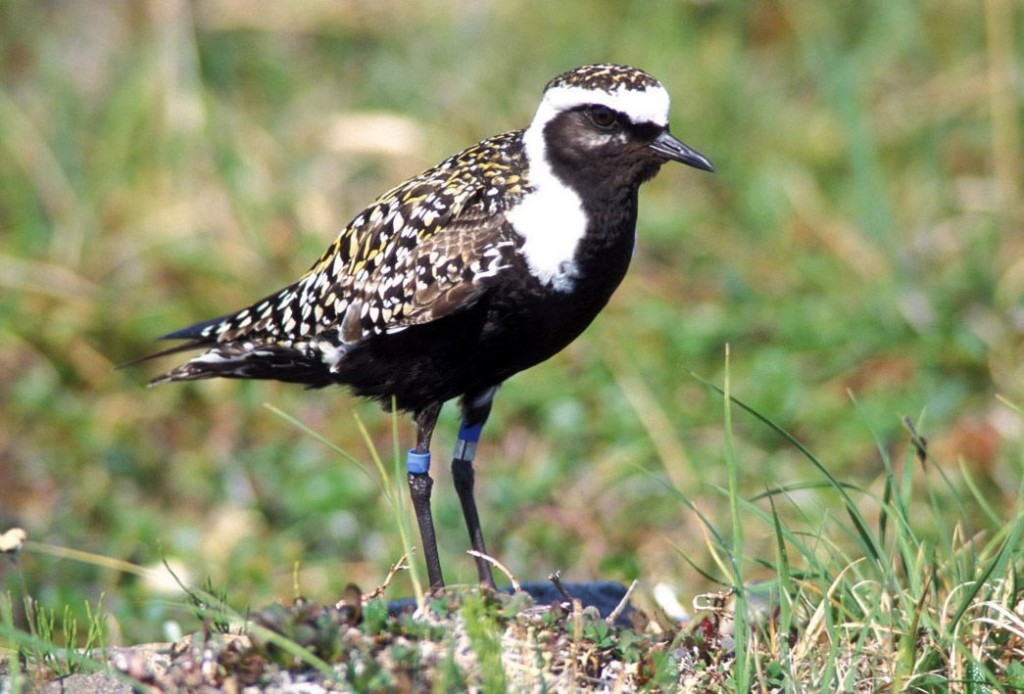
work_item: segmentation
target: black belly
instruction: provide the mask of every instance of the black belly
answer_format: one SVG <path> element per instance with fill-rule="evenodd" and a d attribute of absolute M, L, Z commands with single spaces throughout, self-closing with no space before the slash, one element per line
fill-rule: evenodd
<path fill-rule="evenodd" d="M 353 348 L 346 356 L 333 380 L 351 387 L 357 394 L 378 399 L 388 409 L 393 399 L 400 410 L 415 411 L 432 404 L 465 395 L 472 396 L 500 383 L 512 375 L 548 359 L 573 341 L 592 321 L 607 302 L 619 280 L 613 275 L 602 280 L 599 285 L 580 283 L 574 292 L 564 293 L 541 288 L 531 276 L 519 282 L 505 282 L 486 293 L 473 305 L 461 311 L 426 324 L 409 327 L 397 333 L 373 336 Z"/>

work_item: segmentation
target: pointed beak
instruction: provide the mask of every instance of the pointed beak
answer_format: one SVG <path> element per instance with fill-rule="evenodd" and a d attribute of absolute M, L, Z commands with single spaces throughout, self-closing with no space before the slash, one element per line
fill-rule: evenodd
<path fill-rule="evenodd" d="M 668 160 L 677 161 L 695 168 L 714 173 L 715 168 L 707 158 L 678 139 L 666 130 L 660 133 L 648 146 Z"/>

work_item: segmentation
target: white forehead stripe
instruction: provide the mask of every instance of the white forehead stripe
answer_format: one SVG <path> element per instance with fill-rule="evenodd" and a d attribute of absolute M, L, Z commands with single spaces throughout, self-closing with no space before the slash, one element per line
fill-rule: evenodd
<path fill-rule="evenodd" d="M 542 104 L 542 110 L 545 104 L 557 112 L 587 104 L 600 104 L 625 114 L 635 123 L 651 123 L 662 126 L 667 126 L 670 102 L 668 93 L 660 84 L 641 90 L 633 89 L 622 86 L 611 92 L 586 88 L 561 86 L 548 89 L 545 93 Z"/>

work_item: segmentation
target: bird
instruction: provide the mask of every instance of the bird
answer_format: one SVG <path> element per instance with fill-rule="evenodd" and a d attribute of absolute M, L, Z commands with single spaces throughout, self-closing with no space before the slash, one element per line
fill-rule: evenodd
<path fill-rule="evenodd" d="M 172 332 L 158 339 L 184 341 L 141 360 L 199 349 L 203 352 L 150 381 L 150 385 L 210 378 L 269 379 L 319 388 L 336 384 L 412 416 L 417 433 L 406 457 L 408 483 L 431 590 L 445 587 L 431 510 L 430 442 L 443 404 L 458 398 L 462 417 L 450 468 L 482 584 L 495 587 L 474 495 L 476 448 L 499 386 L 511 376 L 547 360 L 575 340 L 603 309 L 627 272 L 635 245 L 639 187 L 670 161 L 714 173 L 712 162 L 669 132 L 669 92 L 646 71 L 628 65 L 601 63 L 572 68 L 549 80 L 529 126 L 489 137 L 383 193 L 344 227 L 327 249 L 297 281 L 237 311 Z"/>

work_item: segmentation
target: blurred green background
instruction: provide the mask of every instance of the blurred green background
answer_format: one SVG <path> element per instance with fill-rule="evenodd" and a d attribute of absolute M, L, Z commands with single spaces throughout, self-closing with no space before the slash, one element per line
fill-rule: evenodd
<path fill-rule="evenodd" d="M 115 365 L 155 350 L 155 336 L 245 305 L 300 276 L 348 220 L 381 191 L 484 137 L 528 124 L 547 79 L 578 64 L 613 60 L 643 67 L 662 80 L 673 97 L 672 131 L 717 164 L 715 176 L 672 166 L 642 190 L 638 248 L 630 275 L 596 325 L 562 354 L 505 384 L 478 456 L 478 495 L 490 549 L 522 580 L 541 580 L 558 568 L 567 579 L 668 581 L 685 596 L 714 587 L 681 558 L 713 568 L 699 523 L 668 488 L 675 485 L 721 528 L 726 528 L 723 401 L 690 373 L 721 384 L 729 344 L 732 393 L 795 434 L 839 478 L 878 493 L 883 452 L 906 465 L 902 415 L 917 420 L 938 465 L 954 478 L 962 465 L 999 513 L 1011 509 L 1021 472 L 1022 419 L 995 397 L 1024 402 L 1024 195 L 1021 190 L 1022 5 L 1009 0 L 927 2 L 782 0 L 760 2 L 474 1 L 3 1 L 0 11 L 0 530 L 19 524 L 37 541 L 155 567 L 165 557 L 190 581 L 222 587 L 238 608 L 295 595 L 332 602 L 350 580 L 369 591 L 401 554 L 401 543 L 355 419 L 358 414 L 385 457 L 392 451 L 390 415 L 337 389 L 313 392 L 278 383 L 205 382 L 145 389 L 144 383 L 174 359 L 116 371 Z M 163 621 L 181 617 L 181 600 L 130 574 L 33 550 L 1 568 L 4 585 L 55 606 L 105 598 L 117 636 L 126 640 L 160 638 Z M 734 435 L 743 493 L 822 481 L 806 460 L 764 425 L 737 410 Z M 475 573 L 446 463 L 457 425 L 455 411 L 445 411 L 435 439 L 435 512 L 448 582 L 473 582 Z M 786 521 L 814 535 L 835 510 L 833 492 L 805 489 L 776 500 Z M 269 402 L 366 462 L 355 466 L 264 406 Z M 746 550 L 772 552 L 771 529 L 752 524 Z M 404 576 L 391 595 L 409 592 Z"/>

